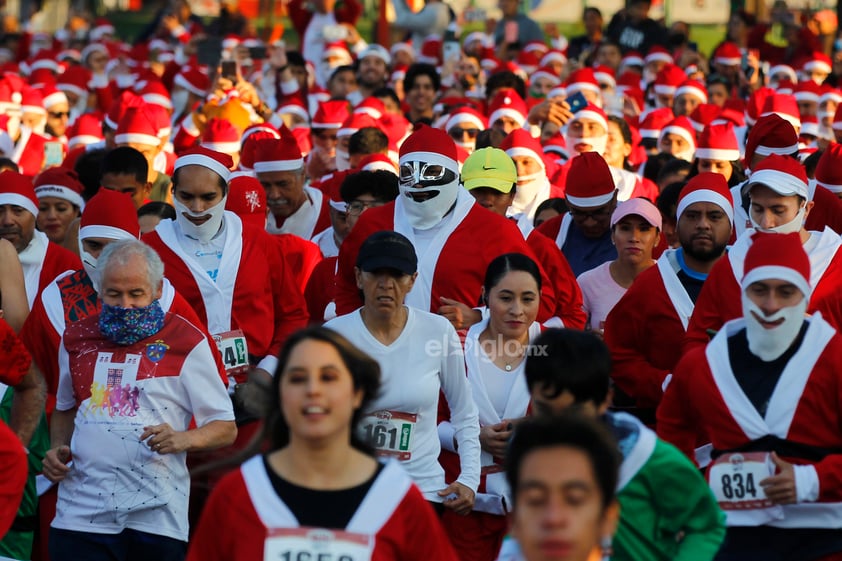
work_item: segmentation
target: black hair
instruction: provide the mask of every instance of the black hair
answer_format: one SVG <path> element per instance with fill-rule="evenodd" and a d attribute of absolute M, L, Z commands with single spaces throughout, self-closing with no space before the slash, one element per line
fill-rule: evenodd
<path fill-rule="evenodd" d="M 183 168 L 179 168 L 173 172 L 173 174 L 171 177 L 171 184 L 172 193 L 174 194 L 177 188 L 178 182 L 178 178 Z M 224 196 L 228 191 L 228 183 L 223 177 L 216 173 L 217 180 L 217 184 L 221 189 Z"/>
<path fill-rule="evenodd" d="M 677 173 L 684 171 L 689 171 L 691 168 L 691 163 L 667 153 L 662 152 L 648 157 L 644 170 L 644 177 L 658 184 L 658 179 L 663 177 L 668 174 Z"/>
<path fill-rule="evenodd" d="M 482 148 L 491 147 L 498 148 L 507 135 L 501 129 L 491 129 L 486 129 L 478 133 L 475 145 L 475 150 L 478 150 Z"/>
<path fill-rule="evenodd" d="M 404 90 L 407 91 L 413 88 L 415 79 L 419 76 L 424 75 L 429 76 L 432 82 L 433 88 L 437 93 L 441 85 L 441 80 L 435 66 L 425 63 L 413 63 L 407 70 L 404 79 Z"/>
<path fill-rule="evenodd" d="M 159 201 L 152 201 L 141 206 L 137 211 L 138 217 L 147 216 L 155 216 L 164 219 L 169 219 L 176 220 L 176 213 L 173 206 L 165 202 Z"/>
<path fill-rule="evenodd" d="M 535 214 L 536 219 L 544 211 L 550 209 L 554 210 L 560 214 L 567 213 L 568 209 L 565 199 L 557 197 L 552 197 L 543 201 L 542 201 L 536 209 Z"/>
<path fill-rule="evenodd" d="M 681 191 L 687 183 L 686 181 L 679 181 L 668 184 L 660 193 L 657 200 L 657 206 L 663 217 L 673 220 L 677 220 L 676 214 L 678 201 Z"/>
<path fill-rule="evenodd" d="M 383 86 L 373 91 L 371 95 L 376 98 L 384 98 L 389 97 L 399 108 L 401 104 L 400 99 L 397 94 L 393 88 L 387 86 Z"/>
<path fill-rule="evenodd" d="M 633 143 L 632 133 L 628 122 L 624 119 L 611 114 L 608 118 L 608 122 L 616 124 L 621 132 L 624 144 L 632 145 Z M 629 171 L 633 171 L 628 161 L 628 157 L 624 156 L 623 159 L 623 168 Z"/>
<path fill-rule="evenodd" d="M 735 187 L 737 185 L 744 182 L 747 178 L 742 163 L 738 160 L 729 161 L 733 170 L 727 183 L 729 188 Z M 690 170 L 686 178 L 688 180 L 700 173 L 698 167 L 699 163 L 699 159 L 697 156 L 692 163 Z"/>
<path fill-rule="evenodd" d="M 513 88 L 523 99 L 527 98 L 525 81 L 520 76 L 510 71 L 501 71 L 493 74 L 489 77 L 486 83 L 485 90 L 488 95 L 502 88 Z M 486 100 L 490 102 L 490 97 Z"/>
<path fill-rule="evenodd" d="M 521 253 L 507 253 L 498 256 L 490 262 L 486 270 L 483 286 L 487 300 L 488 295 L 507 273 L 514 271 L 522 271 L 531 275 L 536 282 L 539 292 L 542 286 L 541 272 L 538 266 L 533 259 Z"/>
<path fill-rule="evenodd" d="M 286 53 L 287 61 L 288 65 L 304 67 L 306 64 L 305 60 L 302 54 L 298 51 L 287 51 Z"/>
<path fill-rule="evenodd" d="M 362 404 L 354 411 L 351 421 L 351 445 L 362 452 L 373 454 L 373 448 L 357 436 L 355 429 L 366 406 L 377 397 L 380 388 L 381 374 L 379 363 L 374 359 L 356 347 L 343 336 L 337 332 L 321 326 L 314 326 L 296 332 L 288 338 L 279 356 L 279 363 L 271 383 L 270 395 L 265 419 L 264 430 L 268 435 L 272 451 L 282 448 L 289 444 L 289 429 L 281 409 L 280 384 L 291 355 L 297 345 L 306 341 L 317 341 L 329 344 L 336 350 L 352 377 L 354 390 L 362 390 L 363 394 Z"/>
<path fill-rule="evenodd" d="M 368 194 L 380 201 L 389 202 L 395 200 L 399 194 L 398 179 L 395 174 L 387 170 L 377 170 L 373 171 L 361 171 L 347 175 L 340 186 L 340 196 L 346 203 L 350 203 L 361 195 Z"/>
<path fill-rule="evenodd" d="M 714 84 L 720 84 L 726 87 L 730 91 L 733 85 L 730 79 L 722 74 L 716 73 L 711 73 L 706 80 L 706 87 L 709 87 Z"/>
<path fill-rule="evenodd" d="M 74 168 L 84 188 L 82 196 L 85 201 L 90 200 L 98 191 L 101 185 L 101 165 L 106 153 L 106 149 L 96 149 L 87 151 L 78 157 L 75 164 Z"/>
<path fill-rule="evenodd" d="M 583 19 L 589 12 L 594 14 L 600 18 L 603 18 L 602 12 L 597 7 L 589 6 L 584 8 L 583 13 Z"/>
<path fill-rule="evenodd" d="M 802 163 L 805 169 L 805 172 L 808 178 L 814 178 L 817 165 L 819 160 L 824 152 L 823 150 L 818 150 L 808 156 Z"/>
<path fill-rule="evenodd" d="M 115 148 L 106 152 L 101 163 L 101 175 L 109 174 L 133 176 L 136 181 L 146 184 L 148 177 L 148 163 L 145 157 L 137 150 L 127 146 Z"/>
<path fill-rule="evenodd" d="M 594 477 L 600 490 L 603 511 L 614 502 L 621 463 L 621 458 L 618 446 L 606 427 L 597 419 L 586 417 L 580 412 L 573 410 L 554 416 L 542 416 L 528 417 L 517 425 L 506 455 L 506 475 L 515 505 L 519 489 L 520 470 L 525 458 L 533 451 L 554 447 L 569 447 L 582 452 L 588 457 Z"/>
<path fill-rule="evenodd" d="M 348 150 L 348 154 L 358 154 L 367 155 L 387 152 L 389 140 L 387 135 L 381 130 L 375 127 L 363 127 L 352 134 L 349 139 Z"/>
<path fill-rule="evenodd" d="M 337 75 L 343 72 L 350 72 L 355 74 L 354 66 L 349 65 L 341 65 L 333 69 L 328 80 L 328 83 L 332 82 Z"/>
<path fill-rule="evenodd" d="M 610 386 L 611 362 L 610 352 L 603 340 L 593 333 L 568 329 L 546 329 L 531 344 L 542 352 L 529 353 L 525 367 L 525 376 L 530 393 L 536 388 L 549 398 L 554 398 L 566 391 L 571 392 L 575 403 L 583 404 L 590 402 L 596 405 L 602 405 L 608 397 Z"/>
<path fill-rule="evenodd" d="M 9 158 L 3 157 L 0 160 L 0 169 L 6 169 L 14 171 L 19 173 L 19 168 L 18 164 Z"/>

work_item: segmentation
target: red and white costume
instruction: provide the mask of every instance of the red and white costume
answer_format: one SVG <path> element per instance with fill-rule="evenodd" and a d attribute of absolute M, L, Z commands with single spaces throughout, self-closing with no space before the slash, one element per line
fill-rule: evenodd
<path fill-rule="evenodd" d="M 315 559 L 319 557 L 310 538 L 322 537 L 323 550 L 334 552 L 330 559 L 369 559 L 373 561 L 390 561 L 396 559 L 408 561 L 456 561 L 456 557 L 434 513 L 410 478 L 395 460 L 386 464 L 376 478 L 367 494 L 347 526 L 341 530 L 318 528 L 302 528 L 289 508 L 278 496 L 267 473 L 262 457 L 254 457 L 223 479 L 211 495 L 194 536 L 187 557 L 187 561 L 247 561 L 269 558 L 266 550 L 269 546 L 281 560 L 288 550 L 292 559 Z M 339 556 L 351 552 L 359 554 L 348 557 Z"/>
<path fill-rule="evenodd" d="M 75 270 L 81 268 L 81 263 L 78 257 L 68 250 L 48 240 L 46 234 L 36 230 L 30 243 L 19 255 L 24 274 L 28 304 L 31 309 L 37 295 L 60 274 L 70 270 Z"/>
<path fill-rule="evenodd" d="M 42 169 L 44 165 L 45 151 L 45 146 L 46 142 L 57 139 L 50 139 L 33 131 L 29 127 L 22 126 L 20 130 L 20 136 L 16 142 L 14 151 L 11 158 L 18 166 L 21 174 L 30 177 L 36 176 Z"/>
<path fill-rule="evenodd" d="M 583 329 L 587 320 L 587 316 L 583 310 L 583 302 L 581 290 L 566 258 L 554 241 L 539 231 L 532 231 L 527 238 L 527 244 L 532 250 L 537 258 L 537 262 L 541 266 L 553 283 L 556 307 L 553 319 L 558 318 L 564 327 L 575 329 Z M 553 326 L 547 322 L 547 326 Z"/>
<path fill-rule="evenodd" d="M 291 215 L 285 219 L 282 225 L 278 226 L 275 217 L 270 213 L 267 222 L 267 232 L 274 234 L 294 234 L 307 240 L 311 239 L 331 226 L 329 212 L 329 201 L 320 190 L 305 185 L 304 190 L 307 197 L 303 205 Z"/>

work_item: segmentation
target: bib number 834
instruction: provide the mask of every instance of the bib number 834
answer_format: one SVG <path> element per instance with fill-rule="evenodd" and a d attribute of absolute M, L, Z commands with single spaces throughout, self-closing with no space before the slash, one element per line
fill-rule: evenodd
<path fill-rule="evenodd" d="M 732 474 L 723 474 L 721 478 L 722 490 L 723 495 L 728 499 L 742 499 L 748 497 L 753 499 L 758 497 L 753 474 L 751 473 L 744 474 L 738 473 Z"/>

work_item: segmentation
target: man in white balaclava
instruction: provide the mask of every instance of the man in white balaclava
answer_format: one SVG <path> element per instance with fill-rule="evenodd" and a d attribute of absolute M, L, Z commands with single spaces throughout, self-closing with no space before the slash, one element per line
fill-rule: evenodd
<path fill-rule="evenodd" d="M 486 268 L 493 259 L 502 254 L 516 252 L 535 258 L 515 223 L 480 206 L 468 192 L 460 187 L 456 145 L 446 131 L 421 125 L 402 145 L 400 151 L 399 196 L 394 202 L 365 211 L 340 248 L 336 293 L 337 314 L 352 312 L 361 305 L 354 275 L 357 254 L 362 243 L 371 234 L 380 230 L 394 230 L 406 236 L 414 245 L 419 260 L 418 277 L 414 287 L 405 300 L 407 304 L 422 310 L 446 315 L 457 328 L 468 327 L 482 318 L 472 307 L 478 305 Z M 538 317 L 548 319 L 553 313 L 555 296 L 551 282 L 544 280 L 542 294 L 542 304 Z"/>
<path fill-rule="evenodd" d="M 709 437 L 713 452 L 707 473 L 710 489 L 726 514 L 727 536 L 717 559 L 777 559 L 783 561 L 839 557 L 842 547 L 835 520 L 842 514 L 842 506 L 832 487 L 842 474 L 837 458 L 842 439 L 838 429 L 842 416 L 837 387 L 839 361 L 842 356 L 842 340 L 836 330 L 818 313 L 805 317 L 813 289 L 812 264 L 797 233 L 779 234 L 755 233 L 745 259 L 739 286 L 742 311 L 739 318 L 726 323 L 705 348 L 695 348 L 682 357 L 666 390 L 657 415 L 658 435 L 692 458 L 699 436 Z"/>

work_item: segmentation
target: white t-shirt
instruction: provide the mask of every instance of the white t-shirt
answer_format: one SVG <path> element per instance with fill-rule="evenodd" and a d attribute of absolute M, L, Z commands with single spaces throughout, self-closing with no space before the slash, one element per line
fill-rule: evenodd
<path fill-rule="evenodd" d="M 589 319 L 588 323 L 591 329 L 602 331 L 604 327 L 604 323 L 609 313 L 625 293 L 627 289 L 617 284 L 611 276 L 609 269 L 611 262 L 606 262 L 601 265 L 580 275 L 577 280 L 583 294 L 583 308 Z"/>
<path fill-rule="evenodd" d="M 438 393 L 442 389 L 449 405 L 460 457 L 461 471 L 458 481 L 476 491 L 479 482 L 480 462 L 479 427 L 477 408 L 473 401 L 466 375 L 463 351 L 455 330 L 446 318 L 406 306 L 408 317 L 403 332 L 391 345 L 384 345 L 369 332 L 363 321 L 359 310 L 327 322 L 324 326 L 342 334 L 353 344 L 377 360 L 381 367 L 381 390 L 379 395 L 367 408 L 366 414 L 382 413 L 374 417 L 364 416 L 358 429 L 364 436 L 380 421 L 386 430 L 385 454 L 398 458 L 429 501 L 443 502 L 436 493 L 445 488 L 444 471 L 438 462 L 440 447 L 437 426 Z M 401 435 L 412 434 L 408 450 L 402 450 L 390 431 L 395 428 Z M 392 426 L 385 423 L 390 419 L 396 420 Z"/>

